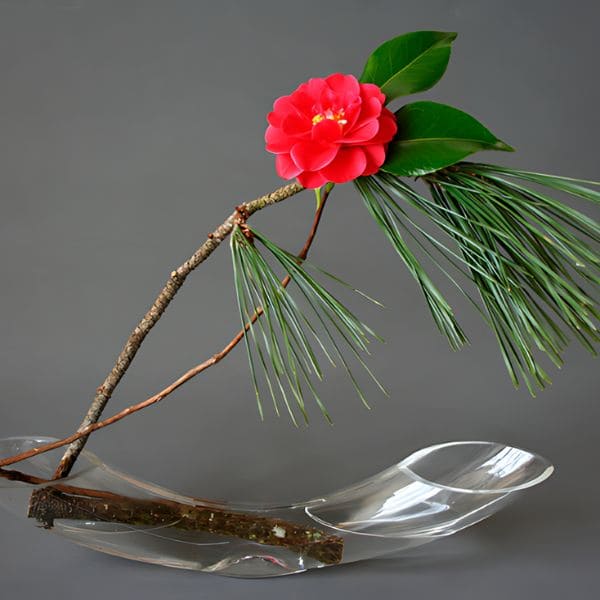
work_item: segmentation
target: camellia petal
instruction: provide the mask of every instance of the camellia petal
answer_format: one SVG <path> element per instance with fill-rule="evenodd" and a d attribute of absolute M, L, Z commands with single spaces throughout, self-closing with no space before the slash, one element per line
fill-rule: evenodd
<path fill-rule="evenodd" d="M 302 141 L 295 144 L 291 150 L 291 157 L 297 166 L 306 171 L 318 171 L 331 162 L 336 156 L 338 152 L 339 146 L 332 144 L 327 144 L 314 141 L 306 142 Z"/>
<path fill-rule="evenodd" d="M 362 102 L 361 109 L 358 119 L 359 122 L 379 117 L 381 115 L 383 108 L 382 103 L 376 98 L 370 97 L 372 98 L 364 98 Z"/>
<path fill-rule="evenodd" d="M 342 104 L 342 100 L 339 95 L 332 91 L 329 87 L 325 87 L 322 91 L 314 108 L 316 113 L 324 113 L 329 109 L 333 112 Z"/>
<path fill-rule="evenodd" d="M 384 104 L 386 100 L 385 96 L 377 85 L 369 83 L 364 83 L 366 84 L 361 84 L 361 96 L 364 98 L 375 98 L 382 104 Z"/>
<path fill-rule="evenodd" d="M 396 134 L 397 130 L 397 124 L 394 114 L 386 108 L 384 108 L 379 123 L 380 126 L 377 135 L 369 143 L 381 143 L 385 144 L 389 143 Z"/>
<path fill-rule="evenodd" d="M 319 172 L 314 172 L 306 171 L 297 175 L 298 182 L 304 187 L 308 189 L 313 189 L 318 188 L 329 182 L 328 181 L 327 178 Z"/>
<path fill-rule="evenodd" d="M 291 96 L 291 100 L 294 106 L 297 113 L 305 116 L 309 118 L 313 114 L 314 98 L 304 91 L 302 90 L 296 90 Z"/>
<path fill-rule="evenodd" d="M 370 145 L 366 145 L 361 147 L 365 153 L 367 160 L 367 165 L 362 175 L 372 175 L 378 171 L 385 161 L 386 153 L 384 144 L 372 144 Z M 285 155 L 279 155 L 275 158 L 278 158 Z"/>
<path fill-rule="evenodd" d="M 360 94 L 360 84 L 354 75 L 345 75 L 340 73 L 336 73 L 325 78 L 325 80 L 332 91 L 341 97 L 354 97 Z"/>
<path fill-rule="evenodd" d="M 290 114 L 285 117 L 282 122 L 281 128 L 284 134 L 291 136 L 302 136 L 310 134 L 312 129 L 312 123 L 310 119 L 304 115 Z"/>
<path fill-rule="evenodd" d="M 340 141 L 343 134 L 343 125 L 341 125 L 336 121 L 329 119 L 324 119 L 312 127 L 312 139 L 318 141 L 330 143 Z"/>
<path fill-rule="evenodd" d="M 331 163 L 320 171 L 327 180 L 336 183 L 344 183 L 352 180 L 362 175 L 367 165 L 367 160 L 364 150 L 358 147 L 351 147 L 347 148 L 342 148 L 338 153 L 336 157 Z"/>
<path fill-rule="evenodd" d="M 291 96 L 292 103 L 305 114 L 311 112 L 315 102 L 315 100 L 319 98 L 323 90 L 327 88 L 327 86 L 324 79 L 316 78 L 312 78 L 308 82 L 301 84 Z"/>
<path fill-rule="evenodd" d="M 344 116 L 347 123 L 344 127 L 346 132 L 352 131 L 357 121 L 362 110 L 362 100 L 360 97 L 356 97 L 351 103 L 349 103 L 345 109 Z"/>
<path fill-rule="evenodd" d="M 269 125 L 265 133 L 266 149 L 270 152 L 278 154 L 286 152 L 289 153 L 296 140 L 293 140 L 280 129 Z"/>
<path fill-rule="evenodd" d="M 291 179 L 299 175 L 303 171 L 294 162 L 289 154 L 277 154 L 275 162 L 276 166 L 276 170 L 279 176 L 285 179 Z"/>
<path fill-rule="evenodd" d="M 290 114 L 300 114 L 297 107 L 294 104 L 292 100 L 292 96 L 283 96 L 275 100 L 273 107 L 273 113 L 282 117 L 284 117 Z M 276 121 L 273 125 L 280 126 Z"/>
<path fill-rule="evenodd" d="M 349 135 L 344 137 L 344 142 L 349 144 L 364 143 L 369 141 L 376 136 L 379 131 L 379 121 L 376 119 L 372 119 L 355 128 Z"/>
<path fill-rule="evenodd" d="M 284 116 L 283 114 L 275 111 L 273 111 L 267 114 L 267 120 L 269 124 L 275 127 L 280 127 Z"/>

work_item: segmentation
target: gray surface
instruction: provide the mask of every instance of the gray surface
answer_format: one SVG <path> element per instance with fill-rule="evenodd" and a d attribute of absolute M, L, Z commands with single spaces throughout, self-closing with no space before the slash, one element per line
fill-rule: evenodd
<path fill-rule="evenodd" d="M 264 116 L 273 100 L 309 77 L 337 70 L 358 73 L 368 52 L 385 39 L 408 30 L 435 28 L 460 32 L 445 80 L 424 96 L 465 108 L 520 151 L 514 156 L 488 155 L 487 160 L 587 178 L 598 178 L 598 131 L 597 28 L 600 12 L 595 2 L 370 1 L 311 2 L 176 2 L 0 0 L 0 386 L 0 437 L 23 433 L 66 434 L 74 428 L 131 327 L 169 273 L 238 202 L 279 186 L 271 157 L 263 151 Z M 365 319 L 389 340 L 373 357 L 376 370 L 392 391 L 391 401 L 373 396 L 373 411 L 364 411 L 340 373 L 330 373 L 324 393 L 337 424 L 330 429 L 315 412 L 311 427 L 296 430 L 284 419 L 258 421 L 242 350 L 164 403 L 95 436 L 90 446 L 108 461 L 139 476 L 197 495 L 255 500 L 283 500 L 328 491 L 380 470 L 418 447 L 445 440 L 494 439 L 534 449 L 556 462 L 557 475 L 490 521 L 398 560 L 367 563 L 275 580 L 247 582 L 142 565 L 80 549 L 0 513 L 1 598 L 71 598 L 70 590 L 85 590 L 84 598 L 363 598 L 592 598 L 598 597 L 599 486 L 597 473 L 598 363 L 574 347 L 551 389 L 534 400 L 511 387 L 490 334 L 465 305 L 455 300 L 474 343 L 461 353 L 452 353 L 434 329 L 417 290 L 367 216 L 351 186 L 336 190 L 312 258 L 385 302 L 386 312 L 360 306 Z M 150 394 L 221 346 L 236 326 L 229 256 L 224 247 L 192 277 L 144 348 L 109 408 L 109 413 Z M 314 202 L 305 194 L 256 216 L 255 224 L 292 249 L 301 245 Z"/>

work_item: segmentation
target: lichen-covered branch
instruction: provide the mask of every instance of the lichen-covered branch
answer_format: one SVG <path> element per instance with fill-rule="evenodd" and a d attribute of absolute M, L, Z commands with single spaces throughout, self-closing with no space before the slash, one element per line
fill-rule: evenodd
<path fill-rule="evenodd" d="M 303 187 L 296 183 L 292 183 L 238 207 L 224 222 L 208 235 L 207 239 L 189 259 L 171 273 L 170 277 L 150 308 L 129 336 L 113 367 L 102 384 L 98 387 L 96 394 L 78 430 L 80 432 L 85 430 L 98 421 L 113 392 L 130 365 L 147 335 L 158 321 L 190 273 L 212 254 L 212 253 L 231 232 L 242 210 L 245 218 L 266 207 L 286 199 L 302 191 Z M 55 474 L 56 479 L 68 474 L 87 440 L 87 433 L 71 443 L 60 462 Z"/>
<path fill-rule="evenodd" d="M 7 471 L 2 468 L 11 465 L 75 442 L 88 436 L 93 432 L 118 422 L 122 419 L 162 400 L 185 383 L 203 371 L 219 362 L 228 355 L 243 338 L 245 334 L 261 315 L 263 311 L 260 307 L 242 330 L 236 334 L 224 348 L 207 359 L 186 372 L 168 386 L 156 394 L 139 403 L 132 405 L 104 420 L 91 423 L 85 427 L 81 427 L 73 434 L 65 438 L 51 442 L 18 454 L 0 459 L 0 476 L 6 476 Z M 322 195 L 320 203 L 317 208 L 309 234 L 302 248 L 298 254 L 298 259 L 302 260 L 306 258 L 316 235 L 327 199 L 332 188 L 326 188 Z M 289 274 L 282 279 L 281 284 L 284 289 L 290 282 L 291 278 Z M 80 452 L 74 456 L 72 465 Z"/>

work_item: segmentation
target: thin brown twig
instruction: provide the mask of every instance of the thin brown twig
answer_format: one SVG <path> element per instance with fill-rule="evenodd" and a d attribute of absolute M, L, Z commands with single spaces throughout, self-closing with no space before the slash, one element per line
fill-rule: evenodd
<path fill-rule="evenodd" d="M 245 334 L 263 312 L 260 307 L 254 314 L 247 325 L 235 335 L 232 339 L 222 350 L 186 372 L 168 386 L 158 393 L 137 404 L 128 407 L 105 420 L 90 424 L 67 437 L 10 457 L 0 459 L 0 468 L 11 465 L 88 437 L 93 432 L 113 424 L 132 414 L 161 401 L 185 383 L 203 371 L 219 362 L 228 355 L 243 338 Z M 325 190 L 322 197 L 321 202 L 317 208 L 310 232 L 303 247 L 297 256 L 299 260 L 304 260 L 307 256 L 318 229 L 329 192 L 329 190 Z M 287 287 L 292 278 L 288 275 L 281 281 L 282 287 Z"/>

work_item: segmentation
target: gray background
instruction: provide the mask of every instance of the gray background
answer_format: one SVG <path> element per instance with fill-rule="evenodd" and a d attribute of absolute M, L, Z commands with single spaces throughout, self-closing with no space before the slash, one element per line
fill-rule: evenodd
<path fill-rule="evenodd" d="M 598 179 L 598 4 L 594 2 L 383 1 L 221 2 L 52 1 L 0 0 L 0 384 L 0 436 L 34 433 L 60 436 L 73 430 L 129 331 L 169 274 L 238 203 L 279 186 L 272 157 L 263 151 L 264 117 L 274 99 L 307 78 L 338 71 L 359 73 L 368 53 L 383 40 L 406 31 L 429 28 L 460 32 L 445 79 L 424 96 L 463 107 L 518 149 L 517 155 L 487 155 L 485 159 L 532 169 Z M 452 297 L 474 343 L 460 353 L 452 353 L 435 329 L 415 285 L 367 215 L 351 185 L 335 190 L 312 259 L 379 298 L 389 307 L 384 311 L 357 303 L 366 321 L 387 337 L 387 345 L 376 349 L 372 364 L 393 393 L 390 400 L 372 394 L 373 411 L 363 410 L 341 373 L 330 372 L 324 393 L 336 424 L 329 428 L 314 410 L 311 426 L 297 429 L 268 412 L 264 424 L 258 420 L 243 351 L 238 351 L 162 404 L 96 435 L 89 446 L 111 463 L 144 478 L 199 496 L 252 500 L 285 500 L 325 492 L 376 472 L 420 447 L 445 440 L 494 439 L 534 449 L 556 462 L 557 474 L 510 508 L 477 527 L 396 560 L 365 563 L 276 580 L 242 581 L 142 565 L 78 548 L 0 513 L 0 571 L 2 598 L 63 598 L 83 589 L 86 599 L 114 597 L 143 598 L 434 598 L 596 598 L 598 593 L 598 363 L 574 346 L 552 388 L 534 399 L 510 385 L 492 336 L 459 298 Z M 146 397 L 222 346 L 237 326 L 229 253 L 223 247 L 194 275 L 149 339 L 109 407 L 108 413 Z M 256 216 L 254 223 L 290 249 L 302 245 L 314 203 L 306 193 Z"/>

